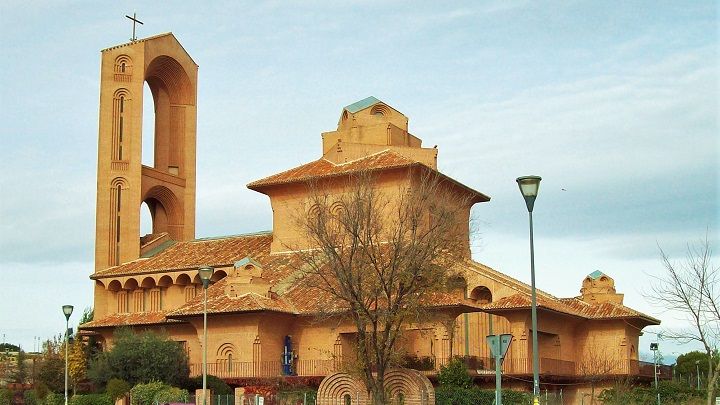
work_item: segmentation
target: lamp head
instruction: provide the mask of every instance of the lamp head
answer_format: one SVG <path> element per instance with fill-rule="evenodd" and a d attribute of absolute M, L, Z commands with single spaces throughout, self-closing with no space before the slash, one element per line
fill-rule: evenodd
<path fill-rule="evenodd" d="M 72 305 L 63 305 L 62 308 L 64 314 L 66 318 L 66 320 L 68 320 L 72 313 L 74 308 Z"/>
<path fill-rule="evenodd" d="M 526 202 L 526 205 L 529 212 L 532 212 L 534 206 L 534 202 L 537 196 L 539 188 L 539 184 L 542 178 L 538 176 L 523 176 L 516 179 L 520 190 Z"/>
<path fill-rule="evenodd" d="M 209 266 L 203 266 L 198 269 L 198 273 L 204 288 L 208 288 L 210 280 L 214 272 L 214 268 Z"/>

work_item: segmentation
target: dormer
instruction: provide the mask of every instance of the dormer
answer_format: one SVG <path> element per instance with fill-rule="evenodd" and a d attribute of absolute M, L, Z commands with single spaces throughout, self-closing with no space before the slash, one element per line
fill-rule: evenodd
<path fill-rule="evenodd" d="M 336 131 L 322 133 L 323 145 L 323 158 L 335 163 L 343 163 L 365 157 L 384 150 L 390 150 L 436 169 L 437 148 L 422 148 L 422 141 L 408 132 L 408 118 L 399 111 L 378 99 L 372 96 L 344 107 L 341 114 Z"/>
<path fill-rule="evenodd" d="M 623 303 L 623 294 L 616 293 L 615 287 L 613 279 L 599 270 L 596 270 L 587 276 L 582 283 L 582 287 L 580 291 L 582 300 L 589 303 L 598 303 L 609 302 L 621 304 Z"/>
<path fill-rule="evenodd" d="M 263 272 L 262 267 L 259 263 L 250 257 L 246 257 L 236 262 L 230 275 L 227 276 L 227 283 L 225 289 L 225 294 L 231 298 L 236 298 L 249 293 L 253 293 L 262 296 L 270 297 L 270 284 L 262 276 Z"/>

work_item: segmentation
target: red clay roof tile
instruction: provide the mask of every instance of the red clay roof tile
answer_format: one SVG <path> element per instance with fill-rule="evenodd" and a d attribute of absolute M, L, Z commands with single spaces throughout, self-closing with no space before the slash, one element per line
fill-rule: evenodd
<path fill-rule="evenodd" d="M 111 327 L 135 325 L 144 325 L 170 323 L 180 322 L 178 321 L 166 318 L 166 311 L 160 311 L 158 312 L 119 313 L 109 315 L 103 318 L 85 323 L 79 326 L 83 329 L 93 329 L 105 327 Z"/>
<path fill-rule="evenodd" d="M 195 269 L 203 265 L 216 266 L 214 267 L 230 266 L 236 261 L 248 256 L 262 262 L 269 254 L 273 235 L 269 232 L 253 234 L 202 239 L 176 243 L 168 248 L 149 258 L 142 258 L 97 272 L 91 276 L 92 280 L 100 278 L 142 274 L 176 270 Z"/>

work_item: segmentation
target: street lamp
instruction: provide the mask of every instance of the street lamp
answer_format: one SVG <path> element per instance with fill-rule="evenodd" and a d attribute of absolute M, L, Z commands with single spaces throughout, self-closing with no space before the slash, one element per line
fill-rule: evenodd
<path fill-rule="evenodd" d="M 68 334 L 69 324 L 69 319 L 73 311 L 74 306 L 70 305 L 63 305 L 62 308 L 64 315 L 66 319 L 65 340 L 65 374 L 64 391 L 65 405 L 68 405 L 68 344 L 69 338 Z"/>
<path fill-rule="evenodd" d="M 532 360 L 533 370 L 533 404 L 537 405 L 539 402 L 540 389 L 539 384 L 539 359 L 537 329 L 537 309 L 535 279 L 534 258 L 533 224 L 532 215 L 535 200 L 537 196 L 541 179 L 539 176 L 524 176 L 516 179 L 521 193 L 525 200 L 529 215 L 530 241 L 531 275 L 531 311 L 532 333 L 532 346 L 533 356 Z"/>
<path fill-rule="evenodd" d="M 700 360 L 696 360 L 695 362 L 696 366 L 696 372 L 697 386 L 697 390 L 699 391 L 701 387 L 700 386 L 700 377 L 699 366 Z"/>
<path fill-rule="evenodd" d="M 650 350 L 653 351 L 654 367 L 654 377 L 655 387 L 657 394 L 657 405 L 660 405 L 660 394 L 658 388 L 658 383 L 657 360 L 658 362 L 657 353 L 659 347 L 658 343 L 650 343 Z"/>
<path fill-rule="evenodd" d="M 203 285 L 204 295 L 203 304 L 204 302 L 203 321 L 203 384 L 202 389 L 203 401 L 203 405 L 206 405 L 207 374 L 207 289 L 214 271 L 214 268 L 209 266 L 203 266 L 198 269 L 198 274 Z"/>

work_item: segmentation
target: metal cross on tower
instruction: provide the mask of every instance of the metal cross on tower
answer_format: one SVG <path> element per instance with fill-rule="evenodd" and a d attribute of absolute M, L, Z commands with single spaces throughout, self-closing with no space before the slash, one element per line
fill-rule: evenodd
<path fill-rule="evenodd" d="M 133 28 L 131 41 L 135 41 L 137 40 L 136 35 L 136 23 L 139 23 L 140 25 L 144 25 L 142 21 L 138 20 L 136 17 L 136 13 L 134 12 L 132 17 L 128 15 L 125 17 L 133 21 Z"/>

